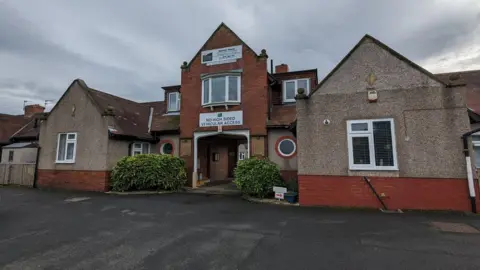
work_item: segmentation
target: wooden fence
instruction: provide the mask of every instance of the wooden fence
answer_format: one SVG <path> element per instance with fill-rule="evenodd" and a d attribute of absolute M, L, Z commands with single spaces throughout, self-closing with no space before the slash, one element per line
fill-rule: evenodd
<path fill-rule="evenodd" d="M 24 186 L 33 187 L 34 182 L 35 170 L 35 164 L 0 164 L 0 185 L 19 185 Z"/>

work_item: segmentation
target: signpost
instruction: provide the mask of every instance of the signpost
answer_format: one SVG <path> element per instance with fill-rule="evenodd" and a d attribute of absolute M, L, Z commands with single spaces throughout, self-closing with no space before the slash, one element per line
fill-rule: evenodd
<path fill-rule="evenodd" d="M 229 112 L 209 113 L 201 113 L 199 119 L 199 126 L 202 127 L 228 126 L 239 125 L 243 125 L 243 111 L 227 111 Z"/>
<path fill-rule="evenodd" d="M 273 190 L 275 193 L 275 198 L 281 200 L 285 199 L 284 198 L 284 195 L 287 191 L 288 190 L 284 187 L 279 187 L 275 186 L 274 185 Z"/>

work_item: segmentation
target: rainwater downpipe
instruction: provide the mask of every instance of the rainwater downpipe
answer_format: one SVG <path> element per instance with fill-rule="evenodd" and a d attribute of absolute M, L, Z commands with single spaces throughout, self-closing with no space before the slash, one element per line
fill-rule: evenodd
<path fill-rule="evenodd" d="M 473 176 L 472 167 L 471 157 L 470 155 L 468 139 L 471 135 L 479 131 L 480 131 L 480 127 L 476 129 L 468 132 L 462 135 L 463 145 L 463 150 L 465 157 L 466 161 L 468 185 L 469 193 L 469 197 L 471 205 L 471 210 L 473 213 L 477 213 L 476 204 L 476 195 Z"/>

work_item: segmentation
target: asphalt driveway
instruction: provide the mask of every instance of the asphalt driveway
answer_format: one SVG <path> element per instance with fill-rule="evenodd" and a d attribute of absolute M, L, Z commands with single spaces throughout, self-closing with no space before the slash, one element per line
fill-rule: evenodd
<path fill-rule="evenodd" d="M 151 196 L 118 196 L 104 194 L 38 190 L 0 187 L 0 269 L 223 269 L 473 269 L 480 269 L 480 217 L 438 213 L 383 214 L 378 212 L 335 210 L 255 204 L 233 197 L 210 196 L 190 194 L 170 194 Z"/>

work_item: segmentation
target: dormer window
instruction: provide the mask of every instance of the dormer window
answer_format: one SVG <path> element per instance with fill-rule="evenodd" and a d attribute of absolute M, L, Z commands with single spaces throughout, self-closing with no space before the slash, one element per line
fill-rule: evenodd
<path fill-rule="evenodd" d="M 238 103 L 240 102 L 241 90 L 241 76 L 237 75 L 223 75 L 219 76 L 215 76 L 207 78 L 202 81 L 202 105 L 213 105 L 217 104 Z"/>
<path fill-rule="evenodd" d="M 294 80 L 288 80 L 283 82 L 283 101 L 284 103 L 289 102 L 295 102 L 295 97 L 299 88 L 304 88 L 305 90 L 305 94 L 308 95 L 310 91 L 310 79 L 296 79 Z"/>
<path fill-rule="evenodd" d="M 180 97 L 179 92 L 170 92 L 172 93 L 168 93 L 168 112 L 178 112 L 180 109 Z"/>

